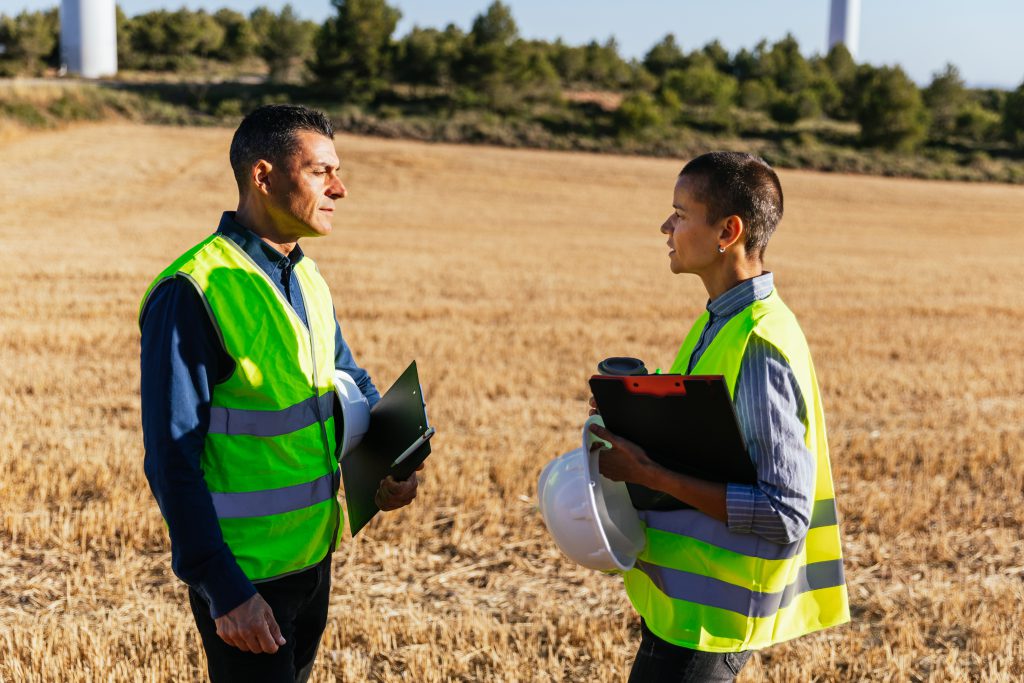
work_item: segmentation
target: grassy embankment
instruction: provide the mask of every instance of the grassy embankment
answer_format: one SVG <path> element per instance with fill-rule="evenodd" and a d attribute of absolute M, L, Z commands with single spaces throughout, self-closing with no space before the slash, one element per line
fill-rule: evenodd
<path fill-rule="evenodd" d="M 328 110 L 340 131 L 384 137 L 436 142 L 490 144 L 509 147 L 618 153 L 684 159 L 711 149 L 731 149 L 755 152 L 777 167 L 930 179 L 1024 183 L 1024 155 L 1002 145 L 983 149 L 966 140 L 952 146 L 926 146 L 911 154 L 858 148 L 856 124 L 817 119 L 786 125 L 775 123 L 763 113 L 736 109 L 727 115 L 694 106 L 684 112 L 681 125 L 663 126 L 632 134 L 622 134 L 615 116 L 620 96 L 612 93 L 566 93 L 561 100 L 523 104 L 498 113 L 438 91 L 397 88 L 368 107 L 339 104 L 330 93 L 299 86 L 228 82 L 161 82 L 150 78 L 109 83 L 83 83 L 71 81 L 0 81 L 0 139 L 25 130 L 55 128 L 71 122 L 116 119 L 171 125 L 234 125 L 244 113 L 261 104 L 273 102 L 300 102 Z"/>

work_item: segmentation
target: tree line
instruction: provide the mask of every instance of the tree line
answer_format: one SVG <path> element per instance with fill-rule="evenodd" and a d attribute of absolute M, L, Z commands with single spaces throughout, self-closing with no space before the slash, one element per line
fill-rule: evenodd
<path fill-rule="evenodd" d="M 566 91 L 596 90 L 616 93 L 622 97 L 613 117 L 620 135 L 641 135 L 693 119 L 688 112 L 699 111 L 704 123 L 728 129 L 738 112 L 759 112 L 781 127 L 820 118 L 859 123 L 860 145 L 907 151 L 926 143 L 992 143 L 1024 147 L 1024 83 L 1014 91 L 967 88 L 956 67 L 949 65 L 921 89 L 898 67 L 857 64 L 843 45 L 825 55 L 805 56 L 792 36 L 731 53 L 716 41 L 687 53 L 670 32 L 640 59 L 623 59 L 614 39 L 578 45 L 522 38 L 509 6 L 496 0 L 475 18 L 468 32 L 451 23 L 442 29 L 415 27 L 401 38 L 394 35 L 401 13 L 384 0 L 331 0 L 334 14 L 321 24 L 300 18 L 290 5 L 278 12 L 261 7 L 246 15 L 233 10 L 157 10 L 129 17 L 117 8 L 119 65 L 126 70 L 177 72 L 258 64 L 272 81 L 303 83 L 340 102 L 369 105 L 401 86 L 424 98 L 441 98 L 451 105 L 511 112 L 531 103 L 560 103 Z M 32 74 L 59 67 L 59 15 L 54 9 L 0 17 L 0 75 Z"/>

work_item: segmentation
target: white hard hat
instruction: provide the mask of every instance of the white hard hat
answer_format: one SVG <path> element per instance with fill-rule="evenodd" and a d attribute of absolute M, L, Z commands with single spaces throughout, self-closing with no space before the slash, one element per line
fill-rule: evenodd
<path fill-rule="evenodd" d="M 594 415 L 584 425 L 582 446 L 551 461 L 541 473 L 538 484 L 539 508 L 545 524 L 558 546 L 569 558 L 586 567 L 603 571 L 625 571 L 631 569 L 646 543 L 644 528 L 631 502 L 625 483 L 612 481 L 599 474 L 597 454 L 590 454 L 590 445 L 602 441 L 589 432 L 589 426 L 594 423 L 604 426 L 601 417 Z"/>
<path fill-rule="evenodd" d="M 334 414 L 336 427 L 337 443 L 336 453 L 339 460 L 347 454 L 359 444 L 368 430 L 370 419 L 370 405 L 351 376 L 342 370 L 336 370 L 334 380 L 336 401 Z"/>

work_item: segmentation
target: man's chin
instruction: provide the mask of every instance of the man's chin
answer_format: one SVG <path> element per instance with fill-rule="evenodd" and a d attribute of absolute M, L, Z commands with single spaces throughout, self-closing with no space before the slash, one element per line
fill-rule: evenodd
<path fill-rule="evenodd" d="M 325 236 L 330 235 L 333 229 L 333 225 L 329 222 L 322 221 L 318 221 L 315 223 L 307 225 L 310 234 L 307 236 L 312 237 Z"/>

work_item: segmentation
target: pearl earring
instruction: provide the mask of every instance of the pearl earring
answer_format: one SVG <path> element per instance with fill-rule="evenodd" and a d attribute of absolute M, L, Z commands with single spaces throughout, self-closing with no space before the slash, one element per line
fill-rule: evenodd
<path fill-rule="evenodd" d="M 725 248 L 720 245 L 718 247 L 718 251 L 720 254 L 724 254 L 725 252 Z"/>

